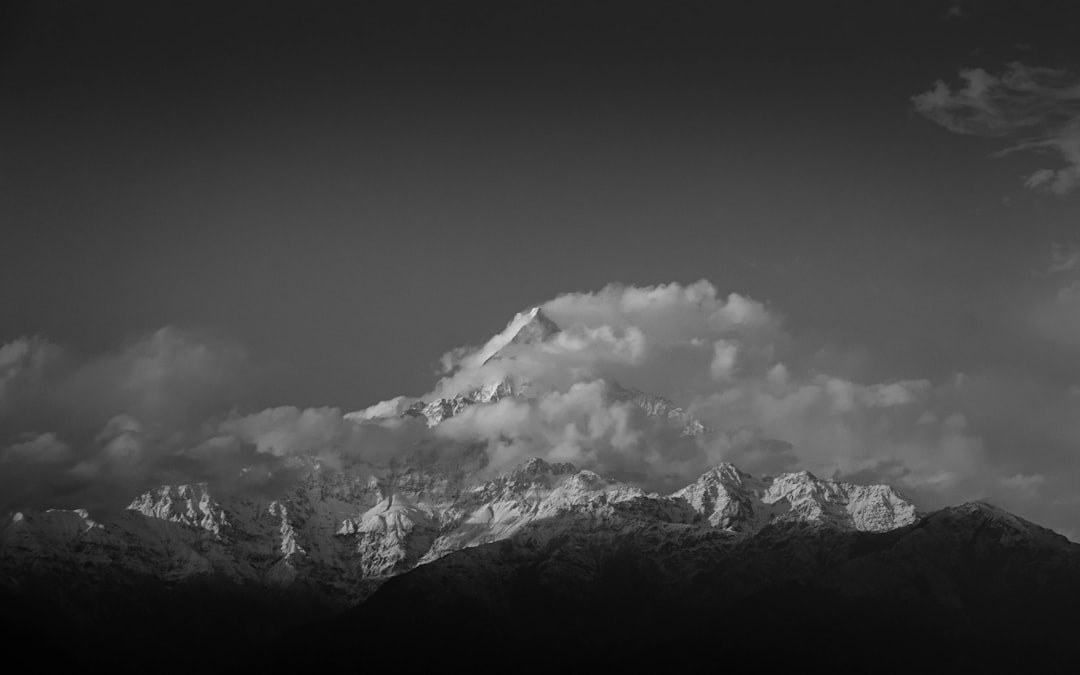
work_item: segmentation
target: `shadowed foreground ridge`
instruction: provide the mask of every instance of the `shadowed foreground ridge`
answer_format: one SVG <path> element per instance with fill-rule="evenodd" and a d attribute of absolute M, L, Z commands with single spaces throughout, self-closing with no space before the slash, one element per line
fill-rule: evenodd
<path fill-rule="evenodd" d="M 1080 548 L 1059 535 L 983 503 L 971 503 L 932 513 L 914 525 L 883 533 L 856 532 L 814 523 L 779 523 L 738 541 L 716 541 L 658 558 L 650 535 L 623 538 L 578 532 L 538 545 L 512 540 L 461 551 L 387 582 L 370 600 L 335 620 L 311 627 L 299 641 L 310 646 L 288 663 L 350 668 L 362 660 L 366 668 L 421 670 L 452 662 L 477 670 L 539 670 L 743 664 L 850 666 L 895 672 L 961 667 L 998 668 L 1064 665 L 1080 654 L 1075 643 L 1080 585 Z"/>
<path fill-rule="evenodd" d="M 571 670 L 757 663 L 798 666 L 865 663 L 877 670 L 904 672 L 929 667 L 1053 667 L 1079 655 L 1074 645 L 1080 589 L 1080 545 L 986 503 L 971 503 L 916 517 L 886 489 L 829 482 L 804 473 L 759 480 L 723 464 L 668 498 L 640 492 L 568 466 L 533 461 L 467 492 L 477 506 L 461 545 L 381 583 L 372 596 L 342 614 L 323 589 L 296 576 L 291 584 L 261 584 L 215 572 L 164 579 L 110 562 L 98 541 L 77 539 L 45 558 L 27 544 L 58 541 L 18 538 L 9 524 L 3 550 L 4 638 L 10 653 L 31 653 L 50 666 L 107 667 L 121 672 L 190 670 L 266 672 L 319 668 L 345 672 L 428 670 L 457 663 L 479 671 Z M 152 531 L 169 551 L 198 527 L 163 519 Z M 178 650 L 189 656 L 160 664 L 160 655 Z M 882 513 L 901 514 L 889 528 L 881 524 Z"/>
<path fill-rule="evenodd" d="M 986 504 L 969 504 L 920 517 L 913 503 L 891 487 L 822 479 L 807 471 L 755 477 L 726 462 L 712 467 L 682 488 L 664 495 L 567 463 L 534 458 L 496 469 L 484 443 L 450 444 L 425 436 L 382 463 L 343 455 L 330 464 L 301 453 L 285 460 L 293 480 L 273 494 L 220 494 L 209 484 L 162 485 L 137 496 L 122 513 L 97 520 L 84 510 L 18 511 L 0 520 L 0 576 L 5 640 L 13 653 L 35 654 L 43 664 L 127 672 L 164 671 L 421 670 L 462 665 L 481 671 L 630 668 L 754 663 L 837 666 L 838 659 L 872 659 L 875 670 L 911 670 L 927 663 L 963 666 L 1053 664 L 1069 654 L 1080 585 L 1080 547 L 1060 536 Z M 499 377 L 448 397 L 421 400 L 404 397 L 346 416 L 349 426 L 408 426 L 417 433 L 496 406 L 506 397 L 528 407 L 537 383 Z M 716 433 L 669 399 L 599 380 L 592 393 L 656 429 L 667 442 L 692 446 Z M 532 343 L 551 339 L 559 329 L 536 309 L 521 314 L 471 358 L 479 363 L 508 363 Z"/>
<path fill-rule="evenodd" d="M 778 523 L 815 523 L 842 531 L 886 531 L 915 521 L 916 510 L 903 496 L 887 486 L 863 486 L 820 479 L 806 472 L 757 478 L 722 463 L 671 496 L 650 493 L 569 465 L 534 459 L 489 480 L 463 478 L 460 463 L 420 463 L 378 482 L 316 466 L 281 499 L 215 498 L 205 485 L 163 486 L 137 498 L 123 514 L 99 522 L 84 511 L 15 512 L 0 528 L 0 589 L 6 598 L 7 639 L 51 656 L 111 667 L 125 667 L 175 646 L 177 637 L 197 633 L 202 651 L 226 657 L 259 649 L 261 643 L 277 635 L 290 636 L 304 623 L 330 617 L 364 600 L 385 580 L 458 551 L 507 540 L 525 552 L 562 551 L 559 542 L 604 542 L 603 547 L 626 548 L 658 568 L 657 581 L 671 576 L 666 567 L 689 579 L 741 541 Z M 568 566 L 561 581 L 579 583 L 587 592 L 594 555 L 587 546 L 584 559 L 555 560 L 555 565 L 586 565 L 580 572 Z"/>

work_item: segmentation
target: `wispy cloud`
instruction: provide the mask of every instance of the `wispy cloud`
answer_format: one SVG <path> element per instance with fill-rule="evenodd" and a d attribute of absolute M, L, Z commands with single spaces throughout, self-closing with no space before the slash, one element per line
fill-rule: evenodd
<path fill-rule="evenodd" d="M 1031 189 L 1062 195 L 1080 186 L 1080 77 L 1068 70 L 1033 66 L 1013 62 L 997 75 L 981 68 L 961 69 L 959 74 L 962 84 L 953 87 L 939 79 L 933 88 L 912 98 L 915 110 L 930 120 L 955 133 L 1005 139 L 1012 144 L 994 154 L 997 158 L 1021 152 L 1056 155 L 1065 166 L 1039 168 L 1026 177 L 1025 186 Z"/>
<path fill-rule="evenodd" d="M 1080 249 L 1075 248 L 1067 249 L 1059 244 L 1054 244 L 1052 249 L 1050 262 L 1044 269 L 1040 271 L 1040 276 L 1050 276 L 1075 272 L 1080 271 Z"/>

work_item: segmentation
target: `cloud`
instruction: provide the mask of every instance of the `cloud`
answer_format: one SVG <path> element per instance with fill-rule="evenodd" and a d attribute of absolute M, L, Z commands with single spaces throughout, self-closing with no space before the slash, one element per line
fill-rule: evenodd
<path fill-rule="evenodd" d="M 43 379 L 48 376 L 50 368 L 62 359 L 62 350 L 56 345 L 40 337 L 22 337 L 0 346 L 0 414 L 11 414 L 15 404 L 36 394 L 36 389 L 41 386 Z"/>
<path fill-rule="evenodd" d="M 399 417 L 404 414 L 409 407 L 419 399 L 405 396 L 398 396 L 391 399 L 380 402 L 360 411 L 348 413 L 343 417 L 356 421 L 367 421 Z"/>
<path fill-rule="evenodd" d="M 432 437 L 426 423 L 412 416 L 363 419 L 334 407 L 308 408 L 281 406 L 242 416 L 231 415 L 216 426 L 215 442 L 234 441 L 251 446 L 259 454 L 281 457 L 308 455 L 339 467 L 343 461 L 353 462 L 384 463 L 423 447 Z M 448 454 L 454 449 L 446 448 Z"/>
<path fill-rule="evenodd" d="M 1056 155 L 1065 166 L 1039 168 L 1026 178 L 1025 187 L 1062 196 L 1080 185 L 1080 77 L 1068 70 L 1028 66 L 1014 61 L 997 75 L 980 68 L 960 69 L 959 74 L 962 84 L 954 88 L 940 79 L 933 88 L 912 98 L 915 110 L 930 120 L 955 133 L 1012 140 L 1013 144 L 995 153 L 999 157 L 1021 152 Z"/>
<path fill-rule="evenodd" d="M 471 407 L 436 426 L 431 432 L 439 438 L 465 445 L 484 443 L 490 455 L 490 471 L 502 470 L 527 457 L 540 456 L 552 461 L 569 462 L 599 471 L 608 476 L 639 483 L 653 489 L 666 490 L 685 485 L 687 476 L 696 477 L 711 465 L 702 440 L 683 435 L 664 420 L 649 416 L 634 403 L 615 399 L 610 394 L 612 385 L 602 380 L 575 383 L 565 391 L 552 391 L 531 399 L 507 398 L 490 405 Z"/>
<path fill-rule="evenodd" d="M 1046 482 L 1046 477 L 1042 474 L 1034 474 L 1028 475 L 1019 473 L 1014 475 L 999 479 L 1002 486 L 1035 495 L 1039 492 L 1039 488 Z"/>
<path fill-rule="evenodd" d="M 565 389 L 575 382 L 604 379 L 670 396 L 684 390 L 692 390 L 711 380 L 708 362 L 713 358 L 716 340 L 726 340 L 739 349 L 741 369 L 758 368 L 786 338 L 781 331 L 782 318 L 757 301 L 734 293 L 722 296 L 712 284 L 704 280 L 687 285 L 673 283 L 642 287 L 611 285 L 596 293 L 567 293 L 541 305 L 541 309 L 562 330 L 550 340 L 534 345 L 515 345 L 510 358 L 488 361 L 491 342 L 481 350 L 449 353 L 443 361 L 451 365 L 451 374 L 440 382 L 430 396 L 450 396 L 501 376 L 536 383 L 543 389 Z"/>
<path fill-rule="evenodd" d="M 532 388 L 528 400 L 504 400 L 494 405 L 473 407 L 435 427 L 434 433 L 462 442 L 485 442 L 497 465 L 528 455 L 541 455 L 634 479 L 648 489 L 667 489 L 687 482 L 718 461 L 736 461 L 746 470 L 768 473 L 802 467 L 826 475 L 861 475 L 950 499 L 977 495 L 984 463 L 985 445 L 961 409 L 943 393 L 951 384 L 937 385 L 922 379 L 861 383 L 821 371 L 818 363 L 785 328 L 783 317 L 761 302 L 738 294 L 722 294 L 706 280 L 687 285 L 667 284 L 647 287 L 609 286 L 596 293 L 566 293 L 540 306 L 562 330 L 547 340 L 515 345 L 511 358 L 491 361 L 493 342 L 479 350 L 455 352 L 446 359 L 455 367 L 431 395 L 453 395 L 496 377 L 543 384 Z M 610 394 L 613 383 L 669 397 L 712 430 L 705 436 L 689 438 L 673 433 L 671 427 Z M 506 345 L 519 321 L 502 333 L 497 344 Z"/>
<path fill-rule="evenodd" d="M 57 437 L 55 433 L 49 432 L 35 435 L 27 435 L 24 440 L 13 444 L 0 451 L 0 464 L 7 464 L 24 462 L 41 463 L 53 463 L 68 459 L 71 455 L 71 448 Z"/>
<path fill-rule="evenodd" d="M 1055 243 L 1052 247 L 1051 258 L 1049 262 L 1044 269 L 1036 271 L 1038 276 L 1051 276 L 1065 274 L 1080 271 L 1080 250 L 1074 247 L 1068 250 L 1060 244 Z"/>
<path fill-rule="evenodd" d="M 0 508 L 25 505 L 116 509 L 153 484 L 206 480 L 227 491 L 279 491 L 297 475 L 298 457 L 310 457 L 330 467 L 405 466 L 415 457 L 455 463 L 468 456 L 495 473 L 533 455 L 572 463 L 658 491 L 676 490 L 722 460 L 758 474 L 807 469 L 820 475 L 894 484 L 929 508 L 984 497 L 1065 528 L 1076 525 L 1055 503 L 1071 503 L 1080 466 L 1070 458 L 1080 441 L 1072 391 L 1003 373 L 969 373 L 935 382 L 920 378 L 860 382 L 837 373 L 785 325 L 784 318 L 765 303 L 700 282 L 639 287 L 612 285 L 595 292 L 565 293 L 539 306 L 555 325 L 538 327 L 518 316 L 493 341 L 449 352 L 443 361 L 448 369 L 427 396 L 397 397 L 352 414 L 335 407 L 277 406 L 253 412 L 231 411 L 234 380 L 243 374 L 244 351 L 229 343 L 174 329 L 162 329 L 106 354 L 79 361 L 47 341 L 24 339 L 0 350 L 6 407 L 23 412 L 7 419 L 0 445 Z M 433 427 L 404 412 L 417 401 L 456 394 L 506 378 L 523 385 L 523 395 L 467 407 Z M 688 434 L 665 414 L 652 415 L 631 400 L 626 388 L 667 397 L 708 428 L 706 434 Z M 1052 300 L 1056 314 L 1045 320 L 1061 341 L 1080 326 L 1080 286 L 1067 285 Z M 1062 250 L 1051 260 L 1055 282 L 1072 264 Z"/>
<path fill-rule="evenodd" d="M 243 350 L 227 341 L 169 327 L 130 341 L 115 351 L 80 359 L 69 350 L 41 338 L 20 338 L 0 347 L 0 460 L 5 466 L 0 475 L 0 510 L 17 506 L 118 508 L 133 496 L 133 492 L 179 477 L 207 475 L 184 451 L 202 436 L 202 422 L 228 404 L 245 356 Z"/>
<path fill-rule="evenodd" d="M 1025 505 L 1032 488 L 1019 489 L 1016 476 L 1040 476 L 1062 459 L 1052 452 L 1027 463 L 999 441 L 1003 420 L 1046 449 L 1049 440 L 1024 426 L 1025 397 L 1050 406 L 1055 394 L 1010 388 L 1012 379 L 966 375 L 935 383 L 922 378 L 861 383 L 830 372 L 786 329 L 783 317 L 760 301 L 737 294 L 721 294 L 711 283 L 704 282 L 639 287 L 612 285 L 596 292 L 562 294 L 540 308 L 558 327 L 543 339 L 515 341 L 515 330 L 529 325 L 517 316 L 495 341 L 450 352 L 445 359 L 450 371 L 424 399 L 453 395 L 507 377 L 529 384 L 524 395 L 468 407 L 430 429 L 416 420 L 397 417 L 416 399 L 400 396 L 357 413 L 343 414 L 337 409 L 278 408 L 224 421 L 215 432 L 268 456 L 335 453 L 376 463 L 422 450 L 451 454 L 478 447 L 486 451 L 491 472 L 532 456 L 570 462 L 662 492 L 682 486 L 719 461 L 732 461 L 755 474 L 807 469 L 822 475 L 890 483 L 918 497 L 923 505 L 938 506 L 976 498 L 993 498 L 1006 505 Z M 617 384 L 669 397 L 710 429 L 705 435 L 687 436 L 663 416 L 652 416 L 617 393 Z M 1054 496 L 1068 495 L 1061 486 L 1049 480 L 1039 488 Z M 1062 430 L 1066 417 L 1054 417 L 1046 427 Z"/>
<path fill-rule="evenodd" d="M 737 363 L 738 351 L 738 345 L 728 340 L 717 340 L 714 344 L 714 355 L 710 365 L 710 372 L 715 379 L 719 380 L 723 380 L 732 376 Z"/>
<path fill-rule="evenodd" d="M 863 475 L 909 488 L 954 488 L 956 478 L 978 462 L 981 452 L 979 439 L 968 432 L 960 417 L 950 415 L 931 383 L 921 380 L 873 384 L 861 384 L 819 373 L 777 377 L 775 371 L 769 377 L 749 379 L 697 400 L 691 411 L 704 422 L 737 438 L 741 434 L 756 442 L 781 442 L 791 449 L 783 459 L 784 466 L 797 465 L 824 475 Z M 775 452 L 761 456 L 762 466 L 754 466 L 756 455 L 744 458 L 749 470 L 776 471 Z M 732 457 L 744 457 L 746 451 L 734 448 Z"/>
<path fill-rule="evenodd" d="M 217 407 L 226 403 L 246 355 L 243 349 L 228 341 L 167 327 L 129 343 L 116 352 L 88 360 L 67 375 L 57 386 L 56 393 L 61 404 L 95 420 L 126 413 L 148 423 L 170 426 L 183 424 L 213 411 Z"/>

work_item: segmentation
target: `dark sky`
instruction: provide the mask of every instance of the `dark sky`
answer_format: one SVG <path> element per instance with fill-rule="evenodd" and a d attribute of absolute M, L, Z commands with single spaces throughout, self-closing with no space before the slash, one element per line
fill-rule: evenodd
<path fill-rule="evenodd" d="M 263 375 L 237 401 L 244 410 L 279 404 L 361 406 L 397 394 L 427 391 L 438 356 L 456 345 L 484 340 L 520 309 L 569 290 L 701 279 L 766 302 L 810 343 L 849 354 L 832 367 L 857 380 L 944 377 L 960 369 L 1015 368 L 1062 380 L 1078 374 L 1054 348 L 1018 353 L 1009 316 L 1038 293 L 1051 248 L 1080 244 L 1078 198 L 1027 191 L 1022 180 L 1048 159 L 1023 153 L 991 158 L 1003 146 L 992 139 L 952 133 L 913 111 L 912 98 L 967 66 L 999 71 L 1015 61 L 1075 70 L 1079 63 L 1072 3 L 903 3 L 499 2 L 8 2 L 0 67 L 0 220 L 4 231 L 0 277 L 0 343 L 37 333 L 82 354 L 96 354 L 168 324 L 202 330 L 243 345 Z"/>

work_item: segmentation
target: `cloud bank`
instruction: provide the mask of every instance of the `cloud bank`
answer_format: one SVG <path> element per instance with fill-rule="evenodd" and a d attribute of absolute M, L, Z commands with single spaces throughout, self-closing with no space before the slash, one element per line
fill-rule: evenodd
<path fill-rule="evenodd" d="M 242 374 L 246 355 L 234 344 L 169 328 L 135 340 L 112 353 L 81 360 L 45 339 L 21 338 L 0 348 L 0 508 L 55 507 L 120 508 L 139 492 L 158 483 L 208 480 L 228 490 L 274 490 L 291 480 L 291 458 L 307 455 L 329 466 L 386 465 L 422 453 L 448 459 L 483 450 L 489 471 L 500 471 L 531 455 L 570 462 L 655 490 L 675 490 L 720 461 L 730 461 L 753 473 L 771 473 L 807 469 L 824 476 L 894 484 L 929 508 L 984 497 L 1070 532 L 1080 466 L 1072 457 L 1080 432 L 1072 414 L 1078 400 L 1071 390 L 1003 373 L 955 373 L 942 382 L 919 377 L 883 382 L 854 381 L 823 369 L 780 313 L 763 302 L 700 282 L 641 287 L 612 285 L 598 291 L 563 294 L 539 306 L 550 325 L 525 312 L 482 346 L 453 349 L 444 356 L 442 376 L 427 395 L 395 398 L 351 414 L 335 407 L 301 408 L 286 405 L 252 412 L 231 410 L 230 389 Z M 434 426 L 405 412 L 417 401 L 466 394 L 477 387 L 510 380 L 520 387 L 521 395 L 469 406 Z M 657 398 L 635 399 L 635 391 L 664 397 L 684 411 L 672 419 Z M 692 417 L 707 427 L 706 433 L 687 433 L 684 423 Z M 1050 265 L 1068 267 L 1063 254 Z"/>
<path fill-rule="evenodd" d="M 203 466 L 190 457 L 190 450 L 202 436 L 205 419 L 229 405 L 246 356 L 240 347 L 222 340 L 169 327 L 130 341 L 113 352 L 86 358 L 41 337 L 21 337 L 0 347 L 0 503 L 0 509 L 22 506 L 109 509 L 124 505 L 133 491 L 190 476 L 205 478 L 213 473 L 221 457 Z"/>
<path fill-rule="evenodd" d="M 1039 168 L 1025 178 L 1025 187 L 1062 196 L 1080 186 L 1080 76 L 1067 70 L 1032 66 L 1014 62 L 997 75 L 981 68 L 961 69 L 959 75 L 962 85 L 952 86 L 939 79 L 933 88 L 912 98 L 915 110 L 930 120 L 955 133 L 1004 139 L 1012 144 L 996 153 L 999 157 L 1019 153 L 1046 154 L 1056 156 L 1061 166 Z"/>

